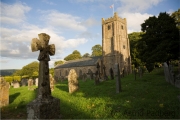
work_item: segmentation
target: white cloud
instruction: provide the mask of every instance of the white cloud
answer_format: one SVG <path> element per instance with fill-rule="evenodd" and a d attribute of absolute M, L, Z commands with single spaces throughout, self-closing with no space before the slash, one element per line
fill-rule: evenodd
<path fill-rule="evenodd" d="M 50 5 L 56 5 L 56 4 L 48 0 L 42 0 L 42 2 L 43 2 Z"/>
<path fill-rule="evenodd" d="M 164 0 L 119 0 L 121 3 L 120 2 L 121 6 L 122 7 L 117 8 L 117 11 L 121 11 L 121 13 L 126 12 L 141 12 L 145 11 L 150 8 L 157 5 Z"/>
<path fill-rule="evenodd" d="M 128 33 L 135 32 L 139 32 L 141 29 L 141 24 L 145 22 L 143 21 L 147 19 L 151 16 L 153 16 L 153 15 L 145 13 L 146 14 L 136 13 L 122 13 L 121 15 L 124 19 L 125 17 L 127 21 Z"/>
<path fill-rule="evenodd" d="M 81 26 L 82 25 L 90 27 L 96 25 L 98 25 L 99 24 L 100 26 L 100 21 L 98 21 L 93 18 L 90 18 L 86 20 L 81 22 Z"/>
<path fill-rule="evenodd" d="M 19 2 L 20 3 L 16 3 L 12 5 L 7 4 L 0 2 L 1 10 L 1 23 L 10 24 L 17 24 L 24 21 L 26 19 L 25 14 L 26 13 L 32 9 L 28 6 Z"/>
<path fill-rule="evenodd" d="M 79 31 L 85 31 L 86 29 L 86 27 L 85 26 L 80 24 L 82 21 L 80 17 L 70 15 L 70 14 L 61 13 L 57 11 L 53 10 L 45 11 L 38 10 L 44 15 L 41 17 L 43 21 L 45 20 L 47 24 L 47 25 L 57 27 L 59 27 L 59 29 L 68 29 L 76 31 L 78 30 Z"/>

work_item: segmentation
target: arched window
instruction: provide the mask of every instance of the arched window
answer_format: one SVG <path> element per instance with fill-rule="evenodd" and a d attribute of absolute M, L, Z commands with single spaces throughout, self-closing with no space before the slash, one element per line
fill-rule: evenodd
<path fill-rule="evenodd" d="M 123 29 L 123 25 L 121 25 L 121 29 Z"/>
<path fill-rule="evenodd" d="M 112 29 L 111 28 L 110 24 L 109 26 L 108 24 L 108 30 Z"/>

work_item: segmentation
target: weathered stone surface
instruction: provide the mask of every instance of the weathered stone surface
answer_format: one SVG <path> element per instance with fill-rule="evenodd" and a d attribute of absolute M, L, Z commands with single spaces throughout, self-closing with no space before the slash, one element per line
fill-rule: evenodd
<path fill-rule="evenodd" d="M 9 83 L 5 81 L 3 77 L 0 77 L 0 107 L 6 106 L 9 105 Z"/>
<path fill-rule="evenodd" d="M 28 82 L 28 90 L 34 90 L 33 87 L 33 79 L 29 79 Z"/>
<path fill-rule="evenodd" d="M 51 74 L 48 76 L 50 76 L 49 81 L 50 79 L 50 87 L 51 91 L 54 91 L 54 87 L 55 81 Z"/>
<path fill-rule="evenodd" d="M 78 90 L 79 88 L 79 83 L 78 83 L 76 71 L 73 69 L 71 69 L 68 76 L 68 83 L 69 89 L 69 93 L 72 93 Z"/>
<path fill-rule="evenodd" d="M 13 81 L 13 87 L 15 88 L 19 88 L 20 86 L 19 82 L 17 81 Z"/>
<path fill-rule="evenodd" d="M 21 80 L 21 85 L 23 86 L 27 86 L 28 84 L 27 80 L 28 82 L 28 80 L 24 78 Z"/>
<path fill-rule="evenodd" d="M 45 99 L 39 99 L 37 98 L 27 105 L 27 110 L 28 118 L 29 120 L 34 119 L 59 119 L 60 117 L 60 100 L 56 98 L 52 97 L 51 98 Z"/>
<path fill-rule="evenodd" d="M 117 63 L 115 63 L 114 68 L 115 72 L 113 73 L 115 73 L 116 85 L 116 93 L 119 93 L 121 90 L 121 84 L 120 75 L 119 64 Z"/>
<path fill-rule="evenodd" d="M 50 59 L 49 55 L 54 55 L 55 53 L 55 46 L 54 44 L 50 45 L 48 45 L 50 37 L 50 36 L 45 33 L 42 33 L 38 35 L 40 39 L 41 40 L 35 39 L 34 40 L 33 38 L 31 46 L 33 52 L 34 51 L 40 50 L 40 53 L 38 59 L 40 61 L 39 65 L 39 69 L 38 86 L 38 94 L 36 99 L 31 102 L 27 105 L 27 109 L 28 119 L 59 119 L 60 113 L 60 100 L 51 96 L 50 82 L 49 75 L 49 65 L 48 61 L 50 61 Z"/>
<path fill-rule="evenodd" d="M 36 78 L 35 81 L 35 85 L 38 86 L 38 78 Z"/>

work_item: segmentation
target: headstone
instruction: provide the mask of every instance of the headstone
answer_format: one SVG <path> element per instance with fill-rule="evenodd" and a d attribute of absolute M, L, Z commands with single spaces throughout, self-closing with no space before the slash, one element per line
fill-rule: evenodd
<path fill-rule="evenodd" d="M 23 78 L 22 80 L 21 78 L 21 85 L 23 86 L 27 86 L 27 79 Z"/>
<path fill-rule="evenodd" d="M 35 80 L 35 84 L 38 88 L 38 78 L 36 78 Z"/>
<path fill-rule="evenodd" d="M 17 81 L 13 81 L 13 87 L 15 88 L 19 88 L 20 86 L 19 82 Z"/>
<path fill-rule="evenodd" d="M 5 81 L 3 77 L 0 77 L 0 108 L 4 106 L 7 106 L 9 103 L 9 83 Z"/>
<path fill-rule="evenodd" d="M 110 68 L 110 74 L 111 80 L 114 80 L 114 75 L 113 70 L 114 69 Z"/>
<path fill-rule="evenodd" d="M 54 91 L 54 85 L 55 81 L 51 74 L 48 76 L 50 76 L 49 80 L 50 78 L 50 86 L 51 92 Z"/>
<path fill-rule="evenodd" d="M 28 82 L 28 90 L 34 90 L 33 87 L 33 79 L 29 79 Z"/>
<path fill-rule="evenodd" d="M 120 75 L 119 64 L 117 63 L 115 63 L 114 68 L 115 68 L 115 72 L 113 73 L 115 73 L 116 85 L 116 93 L 119 93 L 121 90 L 121 84 Z"/>
<path fill-rule="evenodd" d="M 86 81 L 87 80 L 87 76 L 86 73 L 83 73 L 82 77 L 83 81 Z"/>
<path fill-rule="evenodd" d="M 99 78 L 100 80 L 99 76 L 98 69 L 95 74 L 95 85 L 98 85 L 100 81 Z"/>
<path fill-rule="evenodd" d="M 40 40 L 39 40 L 36 38 L 33 39 L 31 44 L 32 52 L 40 50 L 40 53 L 38 59 L 40 61 L 39 65 L 39 69 L 38 88 L 37 98 L 31 102 L 27 105 L 27 119 L 59 119 L 60 117 L 60 100 L 56 98 L 52 97 L 50 88 L 49 75 L 49 63 L 50 59 L 49 55 L 54 55 L 55 53 L 55 46 L 54 44 L 50 45 L 48 45 L 50 37 L 50 36 L 45 33 L 40 33 L 42 34 L 38 34 Z"/>
<path fill-rule="evenodd" d="M 101 77 L 100 74 L 101 76 L 100 70 L 100 66 L 98 62 L 96 68 L 97 66 L 97 68 L 99 79 L 101 79 Z"/>
<path fill-rule="evenodd" d="M 172 81 L 170 79 L 170 75 L 168 66 L 166 62 L 164 62 L 164 67 L 163 65 L 164 69 L 164 72 L 166 81 L 168 82 Z"/>
<path fill-rule="evenodd" d="M 78 83 L 76 71 L 73 69 L 71 69 L 68 76 L 68 81 L 69 93 L 72 93 L 78 90 L 79 88 L 79 83 Z"/>
<path fill-rule="evenodd" d="M 104 76 L 104 80 L 108 80 L 108 76 L 106 74 L 106 68 L 104 64 L 103 66 Z"/>

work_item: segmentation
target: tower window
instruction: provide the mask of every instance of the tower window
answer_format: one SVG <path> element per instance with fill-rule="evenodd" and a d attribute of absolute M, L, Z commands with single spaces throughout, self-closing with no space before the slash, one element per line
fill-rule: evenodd
<path fill-rule="evenodd" d="M 123 25 L 121 25 L 121 29 L 123 29 Z"/>
<path fill-rule="evenodd" d="M 125 49 L 125 45 L 123 45 L 124 50 Z"/>
<path fill-rule="evenodd" d="M 108 24 L 108 30 L 112 29 L 111 28 L 110 24 L 109 26 Z"/>

